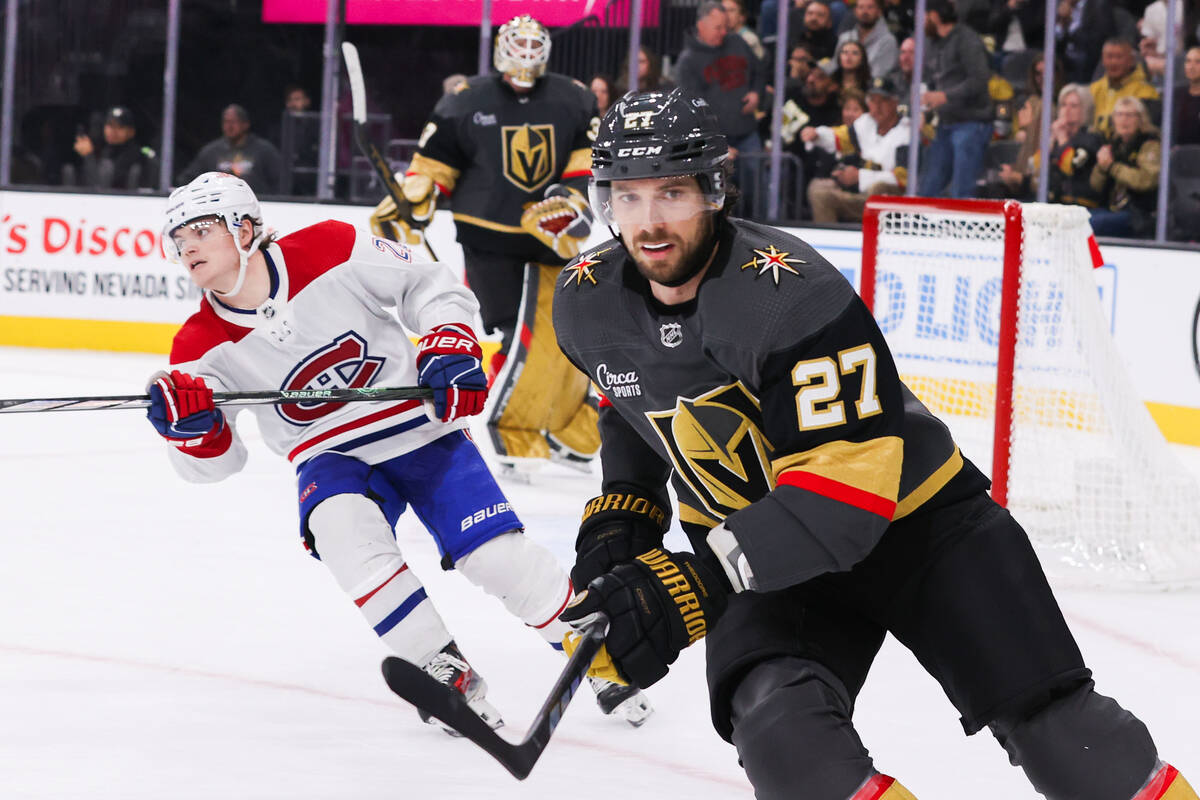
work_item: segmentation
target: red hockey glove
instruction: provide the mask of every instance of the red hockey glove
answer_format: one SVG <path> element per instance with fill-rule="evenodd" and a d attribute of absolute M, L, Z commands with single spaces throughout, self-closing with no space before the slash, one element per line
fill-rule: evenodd
<path fill-rule="evenodd" d="M 608 653 L 621 676 L 640 688 L 646 688 L 662 678 L 684 648 L 704 637 L 726 608 L 727 596 L 725 586 L 704 567 L 696 556 L 687 552 L 674 553 L 653 549 L 595 579 L 568 606 L 559 618 L 573 625 L 583 625 L 596 612 L 603 612 L 611 622 L 605 642 Z"/>
<path fill-rule="evenodd" d="M 157 432 L 173 445 L 185 449 L 189 454 L 201 457 L 218 455 L 228 449 L 232 435 L 226 424 L 224 414 L 214 406 L 212 390 L 207 387 L 203 379 L 175 370 L 170 373 L 158 373 L 148 387 L 151 403 L 147 410 L 147 417 Z"/>
<path fill-rule="evenodd" d="M 473 331 L 465 324 L 456 323 L 437 326 L 431 332 L 420 339 L 417 357 L 418 384 L 433 389 L 433 402 L 436 417 L 446 422 L 479 413 L 483 409 L 487 394 L 488 382 L 481 363 L 482 351 Z"/>

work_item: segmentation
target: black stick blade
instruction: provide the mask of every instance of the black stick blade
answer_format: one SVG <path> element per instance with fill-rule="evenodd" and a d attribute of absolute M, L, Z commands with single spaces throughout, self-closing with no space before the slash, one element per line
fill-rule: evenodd
<path fill-rule="evenodd" d="M 397 657 L 388 657 L 383 660 L 382 670 L 386 683 L 393 692 L 422 711 L 435 717 L 467 738 L 494 757 L 520 781 L 528 776 L 537 758 L 537 753 L 530 760 L 519 746 L 511 743 L 501 737 L 471 709 L 462 695 L 434 679 L 420 668 Z"/>
<path fill-rule="evenodd" d="M 563 668 L 521 742 L 517 745 L 501 737 L 470 709 L 464 697 L 433 678 L 417 666 L 396 657 L 386 657 L 381 668 L 386 682 L 393 692 L 419 709 L 435 717 L 489 753 L 520 781 L 529 775 L 562 718 L 567 706 L 583 682 L 594 659 L 601 648 L 608 629 L 608 619 L 598 613 L 580 634 L 576 649 Z"/>

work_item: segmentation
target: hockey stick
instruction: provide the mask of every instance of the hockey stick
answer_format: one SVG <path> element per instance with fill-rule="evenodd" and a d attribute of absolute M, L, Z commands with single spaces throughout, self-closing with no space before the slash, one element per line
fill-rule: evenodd
<path fill-rule="evenodd" d="M 547 745 L 564 712 L 586 675 L 607 634 L 608 618 L 599 614 L 594 621 L 581 631 L 578 646 L 561 672 L 522 740 L 518 743 L 512 743 L 498 734 L 469 707 L 464 697 L 436 680 L 419 667 L 396 657 L 385 658 L 382 667 L 384 677 L 391 690 L 413 705 L 438 719 L 472 741 L 495 758 L 520 781 L 527 777 Z"/>
<path fill-rule="evenodd" d="M 395 204 L 400 215 L 411 219 L 411 203 L 405 198 L 390 166 L 374 142 L 367 136 L 365 125 L 367 117 L 364 79 L 357 49 L 352 43 L 342 42 L 342 51 L 347 70 L 347 76 L 351 93 L 353 128 L 356 143 L 359 149 L 367 158 Z M 434 261 L 440 261 L 424 234 L 423 227 L 410 227 L 420 238 L 422 244 Z"/>
<path fill-rule="evenodd" d="M 272 390 L 229 392 L 213 392 L 214 405 L 240 406 L 291 403 L 381 401 L 432 398 L 432 390 L 426 387 L 365 387 L 321 390 Z M 26 399 L 0 399 L 0 413 L 128 409 L 149 407 L 150 395 L 126 395 L 65 398 Z"/>

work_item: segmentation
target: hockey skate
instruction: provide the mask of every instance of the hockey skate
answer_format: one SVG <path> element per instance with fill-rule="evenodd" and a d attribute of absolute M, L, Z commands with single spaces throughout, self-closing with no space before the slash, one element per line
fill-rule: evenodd
<path fill-rule="evenodd" d="M 485 700 L 486 682 L 466 661 L 455 643 L 451 641 L 424 666 L 423 670 L 440 683 L 460 693 L 466 698 L 468 706 L 493 729 L 500 728 L 504 723 L 497 709 Z M 459 733 L 423 711 L 418 709 L 419 716 L 426 723 L 440 727 L 451 736 L 460 737 Z"/>
<path fill-rule="evenodd" d="M 596 695 L 597 703 L 604 715 L 615 714 L 634 727 L 640 727 L 654 712 L 648 698 L 635 686 L 616 683 L 601 678 L 589 677 L 588 679 Z"/>
<path fill-rule="evenodd" d="M 543 434 L 549 447 L 549 462 L 588 475 L 592 474 L 592 463 L 595 457 L 584 455 L 565 445 L 549 432 L 545 430 Z"/>

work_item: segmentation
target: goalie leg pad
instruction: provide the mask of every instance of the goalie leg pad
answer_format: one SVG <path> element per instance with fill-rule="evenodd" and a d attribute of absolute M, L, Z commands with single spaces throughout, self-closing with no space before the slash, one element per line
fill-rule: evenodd
<path fill-rule="evenodd" d="M 397 545 L 390 525 L 377 505 L 361 494 L 339 494 L 321 501 L 308 517 L 308 526 L 322 560 L 342 589 L 351 597 L 375 632 L 398 656 L 415 664 L 424 664 L 453 639 L 415 574 L 408 568 Z"/>
<path fill-rule="evenodd" d="M 455 566 L 469 581 L 500 600 L 508 611 L 534 629 L 556 648 L 561 648 L 562 639 L 570 627 L 558 618 L 572 595 L 569 578 L 556 559 L 547 549 L 518 531 L 510 531 L 486 542 L 459 560 Z"/>
<path fill-rule="evenodd" d="M 524 291 L 517 323 L 517 330 L 506 354 L 506 359 L 493 384 L 486 413 L 493 445 L 498 456 L 505 458 L 550 458 L 550 448 L 545 434 L 551 433 L 564 445 L 583 457 L 591 456 L 600 448 L 595 413 L 588 404 L 589 380 L 565 358 L 558 346 L 553 326 L 552 305 L 555 285 L 560 267 L 532 264 L 526 266 Z"/>
<path fill-rule="evenodd" d="M 850 720 L 851 702 L 844 688 L 830 672 L 814 662 L 794 657 L 778 657 L 758 663 L 745 674 L 732 695 L 733 742 L 758 799 L 804 798 L 808 800 L 857 800 L 875 772 L 873 763 Z"/>
<path fill-rule="evenodd" d="M 998 720 L 989 727 L 1008 753 L 1011 763 L 1022 768 L 1035 789 L 1050 800 L 1129 800 L 1137 795 L 1158 763 L 1156 748 L 1145 725 L 1113 700 L 1094 691 L 1094 683 L 1088 681 L 1019 720 Z"/>

